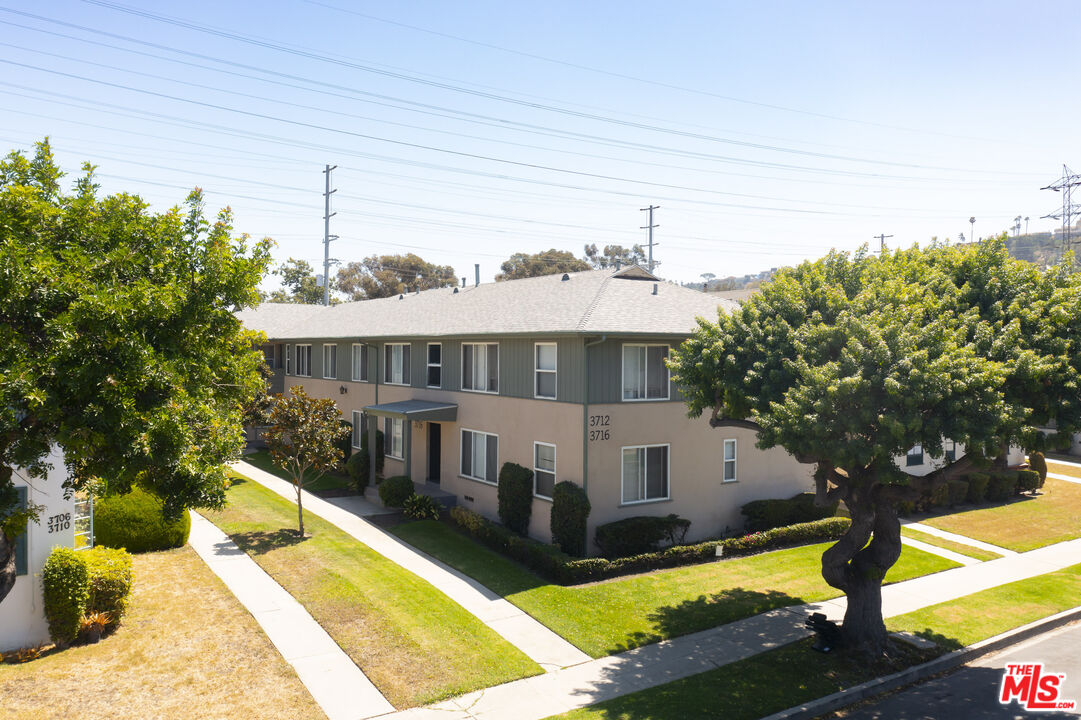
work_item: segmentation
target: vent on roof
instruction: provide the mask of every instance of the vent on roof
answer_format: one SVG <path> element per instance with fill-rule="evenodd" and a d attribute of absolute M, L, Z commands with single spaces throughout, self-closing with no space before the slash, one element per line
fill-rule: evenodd
<path fill-rule="evenodd" d="M 569 275 L 570 274 L 564 273 L 561 280 L 564 281 L 569 281 L 570 277 Z"/>
<path fill-rule="evenodd" d="M 453 290 L 453 294 L 458 294 L 459 292 L 459 290 L 456 286 Z"/>
<path fill-rule="evenodd" d="M 654 282 L 652 292 L 653 296 L 658 294 L 658 284 Z"/>
<path fill-rule="evenodd" d="M 405 299 L 404 298 L 404 294 L 400 294 L 399 296 L 399 300 Z"/>

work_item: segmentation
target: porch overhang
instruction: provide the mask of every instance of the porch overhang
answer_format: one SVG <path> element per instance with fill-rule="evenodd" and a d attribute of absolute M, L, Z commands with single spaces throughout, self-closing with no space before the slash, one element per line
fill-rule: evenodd
<path fill-rule="evenodd" d="M 421 400 L 407 400 L 403 401 L 371 405 L 364 407 L 364 411 L 372 415 L 396 418 L 414 421 L 449 422 L 456 422 L 458 404 L 451 403 Z"/>

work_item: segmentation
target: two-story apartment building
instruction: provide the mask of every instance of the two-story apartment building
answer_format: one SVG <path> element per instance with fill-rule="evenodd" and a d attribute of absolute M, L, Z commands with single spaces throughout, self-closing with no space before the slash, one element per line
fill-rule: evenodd
<path fill-rule="evenodd" d="M 555 482 L 570 480 L 585 488 L 591 502 L 589 541 L 597 525 L 630 516 L 677 514 L 693 521 L 687 539 L 708 537 L 743 527 L 740 506 L 754 499 L 789 496 L 813 488 L 809 469 L 781 450 L 760 451 L 750 430 L 712 429 L 705 417 L 691 420 L 664 362 L 669 352 L 696 329 L 695 319 L 734 308 L 733 302 L 660 281 L 639 266 L 427 291 L 390 298 L 328 306 L 269 304 L 239 314 L 246 326 L 267 333 L 265 351 L 275 373 L 271 388 L 279 392 L 299 384 L 312 394 L 333 398 L 354 427 L 353 446 L 359 448 L 362 432 L 384 431 L 386 476 L 404 474 L 453 494 L 459 504 L 497 518 L 497 479 L 500 467 L 509 460 L 534 470 L 534 501 L 529 535 L 549 541 L 550 499 Z"/>

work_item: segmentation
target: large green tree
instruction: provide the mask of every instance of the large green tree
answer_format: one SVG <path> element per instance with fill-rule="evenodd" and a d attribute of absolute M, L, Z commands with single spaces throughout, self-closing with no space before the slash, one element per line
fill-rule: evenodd
<path fill-rule="evenodd" d="M 594 269 L 603 269 L 614 267 L 618 264 L 623 266 L 634 265 L 645 265 L 647 261 L 646 253 L 642 246 L 638 244 L 632 245 L 629 249 L 619 245 L 606 245 L 601 251 L 595 243 L 584 246 L 585 259 Z"/>
<path fill-rule="evenodd" d="M 716 323 L 701 320 L 699 331 L 673 354 L 672 367 L 693 417 L 708 411 L 712 426 L 756 429 L 759 448 L 782 447 L 802 462 L 813 463 L 819 501 L 843 500 L 853 518 L 850 531 L 822 555 L 822 577 L 848 597 L 842 637 L 848 647 L 875 656 L 889 647 L 881 609 L 881 581 L 901 552 L 897 502 L 914 499 L 950 477 L 999 456 L 1010 442 L 1033 448 L 1059 438 L 1045 438 L 1038 428 L 1054 421 L 1063 437 L 1081 426 L 1081 279 L 1070 263 L 1045 270 L 1010 258 L 999 239 L 976 246 L 919 248 L 882 255 L 832 253 L 822 260 L 785 270 L 731 314 L 721 314 Z M 965 445 L 965 456 L 923 477 L 908 476 L 894 460 L 918 443 L 933 457 L 942 458 L 944 438 Z"/>
<path fill-rule="evenodd" d="M 61 189 L 61 177 L 46 139 L 31 158 L 14 152 L 0 163 L 0 557 L 0 601 L 14 584 L 13 518 L 26 519 L 15 512 L 12 477 L 15 467 L 34 478 L 47 473 L 47 454 L 54 444 L 64 452 L 71 490 L 93 489 L 95 493 L 123 493 L 137 482 L 160 494 L 166 515 L 177 515 L 186 507 L 218 507 L 225 501 L 226 461 L 238 455 L 243 441 L 241 411 L 262 382 L 255 336 L 242 328 L 234 311 L 258 302 L 257 286 L 269 261 L 269 240 L 251 244 L 233 237 L 228 209 L 212 224 L 205 219 L 199 190 L 189 195 L 185 208 L 154 214 L 138 196 L 123 194 L 100 197 L 89 164 L 69 195 Z"/>
<path fill-rule="evenodd" d="M 495 280 L 500 281 L 591 270 L 592 266 L 586 261 L 576 258 L 571 252 L 558 250 L 553 248 L 533 254 L 521 253 L 515 253 L 501 265 L 501 273 L 496 275 Z"/>
<path fill-rule="evenodd" d="M 286 263 L 282 263 L 273 273 L 281 277 L 281 288 L 271 292 L 268 298 L 269 302 L 279 303 L 322 304 L 324 296 L 324 289 L 319 283 L 311 265 L 306 261 L 289 258 Z M 332 283 L 331 290 L 336 290 Z"/>
<path fill-rule="evenodd" d="M 361 300 L 383 298 L 414 291 L 453 286 L 457 283 L 453 266 L 439 266 L 428 262 L 413 253 L 403 255 L 369 256 L 361 262 L 350 262 L 338 271 L 337 288 L 352 300 Z"/>

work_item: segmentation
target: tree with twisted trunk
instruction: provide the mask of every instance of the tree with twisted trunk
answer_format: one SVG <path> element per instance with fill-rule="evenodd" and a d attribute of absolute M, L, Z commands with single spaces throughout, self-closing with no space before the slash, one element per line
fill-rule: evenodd
<path fill-rule="evenodd" d="M 815 464 L 816 499 L 821 503 L 843 500 L 853 520 L 849 531 L 822 555 L 822 575 L 830 585 L 846 593 L 848 604 L 841 632 L 844 646 L 870 656 L 882 655 L 889 645 L 881 607 L 881 583 L 902 552 L 897 503 L 916 499 L 940 484 L 1000 455 L 1012 443 L 1033 449 L 1055 444 L 1081 427 L 1081 278 L 1070 259 L 1048 270 L 1008 257 L 1002 238 L 963 248 L 935 245 L 876 256 L 833 252 L 821 260 L 785 270 L 732 314 L 720 314 L 716 323 L 699 319 L 699 330 L 672 355 L 673 379 L 681 386 L 691 417 L 709 411 L 711 426 L 753 428 L 760 448 L 782 447 L 803 463 Z M 943 458 L 946 438 L 965 446 L 965 455 L 922 477 L 907 475 L 895 461 L 917 443 L 933 458 Z M 1039 430 L 1054 421 L 1059 435 L 1049 437 Z"/>

